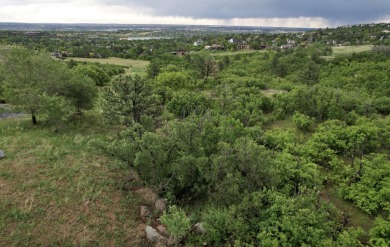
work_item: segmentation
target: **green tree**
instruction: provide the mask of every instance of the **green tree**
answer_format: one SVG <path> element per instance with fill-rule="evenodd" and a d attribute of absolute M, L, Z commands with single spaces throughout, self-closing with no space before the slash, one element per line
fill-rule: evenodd
<path fill-rule="evenodd" d="M 2 55 L 3 59 L 2 65 L 5 72 L 4 74 L 8 89 L 6 97 L 9 102 L 20 107 L 31 114 L 32 121 L 33 125 L 37 123 L 37 115 L 39 111 L 40 103 L 40 96 L 43 94 L 48 83 L 53 82 L 55 71 L 57 66 L 52 62 L 49 61 L 44 54 L 31 52 L 24 48 L 19 47 L 8 50 L 4 50 Z"/>
<path fill-rule="evenodd" d="M 148 77 L 152 79 L 156 78 L 159 74 L 160 72 L 160 68 L 159 64 L 155 61 L 153 61 L 155 60 L 151 61 L 149 65 L 147 66 L 146 70 Z"/>
<path fill-rule="evenodd" d="M 390 223 L 389 219 L 384 219 L 380 216 L 378 217 L 377 217 L 375 221 L 375 225 L 370 231 L 370 233 L 371 237 L 369 241 L 372 246 L 384 247 L 389 246 L 390 246 Z"/>
<path fill-rule="evenodd" d="M 212 157 L 212 168 L 211 172 L 208 176 L 209 182 L 212 187 L 212 197 L 217 204 L 226 205 L 239 202 L 243 194 L 250 192 L 253 192 L 261 188 L 275 186 L 278 182 L 275 176 L 276 172 L 273 161 L 269 158 L 270 154 L 263 146 L 257 145 L 254 141 L 247 137 L 243 137 L 236 140 L 233 145 L 222 142 L 218 143 L 219 152 Z"/>
<path fill-rule="evenodd" d="M 301 82 L 310 86 L 314 85 L 314 84 L 318 83 L 319 80 L 320 70 L 319 66 L 313 61 L 311 60 L 300 73 L 300 78 Z"/>
<path fill-rule="evenodd" d="M 148 81 L 138 76 L 133 77 L 129 76 L 124 77 L 120 77 L 113 81 L 111 87 L 106 89 L 104 93 L 104 97 L 103 112 L 108 122 L 115 124 L 122 124 L 128 127 L 135 123 L 142 123 L 146 118 L 155 117 L 160 113 L 157 99 L 153 96 L 151 87 Z"/>
<path fill-rule="evenodd" d="M 191 92 L 184 90 L 173 93 L 175 94 L 167 105 L 167 109 L 178 117 L 183 118 L 190 116 L 192 114 L 200 114 L 204 113 L 208 109 L 210 105 L 209 101 L 204 94 L 196 92 Z"/>
<path fill-rule="evenodd" d="M 296 126 L 299 130 L 307 132 L 313 126 L 314 122 L 314 120 L 308 116 L 304 114 L 297 112 L 295 112 L 293 116 L 293 121 Z"/>
<path fill-rule="evenodd" d="M 110 80 L 110 77 L 108 73 L 95 64 L 78 64 L 74 69 L 79 73 L 85 75 L 89 77 L 94 81 L 97 86 L 103 86 L 107 84 Z"/>
<path fill-rule="evenodd" d="M 6 97 L 9 102 L 21 108 L 25 111 L 30 113 L 33 125 L 37 123 L 37 116 L 40 112 L 42 105 L 46 105 L 49 101 L 47 97 L 64 97 L 67 99 L 61 103 L 71 104 L 79 114 L 83 110 L 92 108 L 97 97 L 97 89 L 91 80 L 68 69 L 64 63 L 52 59 L 46 53 L 29 51 L 25 48 L 19 48 L 6 49 L 2 55 L 4 58 L 2 64 L 4 70 L 5 80 L 7 87 Z"/>

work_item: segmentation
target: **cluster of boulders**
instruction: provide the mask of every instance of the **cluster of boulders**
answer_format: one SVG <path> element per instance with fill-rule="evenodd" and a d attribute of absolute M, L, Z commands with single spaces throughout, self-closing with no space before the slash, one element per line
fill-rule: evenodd
<path fill-rule="evenodd" d="M 150 225 L 146 226 L 145 231 L 147 239 L 152 243 L 155 243 L 155 246 L 163 247 L 167 246 L 171 246 L 175 244 L 175 242 L 173 238 L 169 236 L 168 232 L 165 226 L 160 223 L 158 219 L 161 214 L 166 211 L 167 207 L 167 199 L 160 198 L 155 200 L 153 206 L 141 206 L 140 212 L 140 216 L 142 220 Z"/>
<path fill-rule="evenodd" d="M 161 223 L 159 219 L 162 214 L 167 210 L 167 199 L 163 198 L 159 198 L 155 192 L 151 189 L 146 187 L 142 187 L 134 188 L 133 186 L 136 182 L 140 180 L 137 174 L 135 173 L 130 175 L 127 179 L 123 189 L 127 190 L 131 190 L 135 192 L 141 197 L 144 204 L 140 209 L 140 217 L 145 224 L 145 232 L 147 240 L 155 246 L 160 247 L 176 246 L 185 240 L 185 238 L 177 239 L 170 235 L 166 227 Z M 200 222 L 193 225 L 188 233 L 195 232 L 199 234 L 203 234 L 207 232 L 206 231 Z"/>
<path fill-rule="evenodd" d="M 162 198 L 154 200 L 153 206 L 141 206 L 140 212 L 140 216 L 143 221 L 148 224 L 145 228 L 146 238 L 157 247 L 161 247 L 174 246 L 179 243 L 183 239 L 176 239 L 169 235 L 167 229 L 164 225 L 160 223 L 159 218 L 167 209 L 167 200 Z M 196 232 L 203 235 L 206 231 L 200 222 L 193 225 L 193 226 L 190 232 Z M 149 196 L 149 200 L 153 198 Z"/>

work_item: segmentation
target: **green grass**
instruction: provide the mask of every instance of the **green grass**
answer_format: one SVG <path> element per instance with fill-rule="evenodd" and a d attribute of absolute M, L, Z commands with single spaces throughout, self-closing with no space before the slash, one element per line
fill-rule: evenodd
<path fill-rule="evenodd" d="M 292 117 L 293 116 L 287 116 L 285 119 L 281 120 L 277 120 L 273 121 L 266 126 L 265 126 L 267 130 L 274 130 L 278 129 L 283 130 L 295 130 L 296 128 L 293 122 Z"/>
<path fill-rule="evenodd" d="M 115 161 L 98 152 L 89 144 L 91 139 L 104 132 L 101 124 L 97 121 L 88 124 L 95 127 L 82 126 L 70 128 L 59 133 L 55 133 L 50 129 L 40 126 L 32 126 L 28 118 L 0 119 L 0 149 L 4 150 L 6 157 L 0 160 L 0 246 L 140 246 L 144 242 L 143 237 L 144 225 L 139 222 L 138 215 L 141 199 L 133 192 L 120 190 L 120 184 L 132 171 L 118 166 Z"/>
<path fill-rule="evenodd" d="M 332 51 L 332 56 L 322 56 L 320 57 L 327 60 L 331 60 L 335 58 L 335 56 L 345 55 L 349 55 L 353 53 L 358 53 L 362 52 L 371 51 L 374 47 L 374 45 L 361 45 L 357 46 L 348 46 L 332 47 L 333 53 Z"/>
<path fill-rule="evenodd" d="M 370 51 L 375 47 L 372 45 L 362 45 L 360 46 L 349 46 L 333 47 L 333 55 L 343 55 L 362 52 L 368 51 Z"/>
<path fill-rule="evenodd" d="M 139 60 L 126 59 L 114 57 L 106 58 L 102 59 L 96 58 L 81 58 L 73 57 L 67 59 L 72 59 L 76 61 L 85 62 L 96 62 L 104 64 L 109 64 L 120 65 L 129 67 L 125 69 L 126 73 L 126 74 L 133 75 L 137 74 L 140 75 L 144 75 L 146 70 L 146 67 L 149 63 L 149 61 Z"/>
<path fill-rule="evenodd" d="M 348 225 L 350 227 L 360 227 L 368 234 L 369 230 L 374 226 L 374 222 L 375 216 L 366 214 L 365 212 L 357 207 L 350 201 L 341 198 L 337 193 L 336 189 L 328 185 L 321 194 L 322 199 L 326 201 L 331 202 L 340 212 L 344 212 L 347 216 L 349 220 Z"/>

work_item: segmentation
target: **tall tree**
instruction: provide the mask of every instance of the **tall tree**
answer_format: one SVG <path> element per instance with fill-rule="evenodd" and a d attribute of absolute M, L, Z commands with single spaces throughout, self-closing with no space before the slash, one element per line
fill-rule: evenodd
<path fill-rule="evenodd" d="M 152 94 L 152 89 L 147 81 L 138 76 L 133 77 L 129 76 L 117 78 L 112 84 L 112 87 L 106 90 L 104 96 L 105 102 L 103 107 L 105 116 L 108 121 L 115 124 L 123 124 L 126 126 L 131 126 L 134 122 L 141 123 L 142 117 L 152 116 L 156 116 L 159 112 L 157 100 Z"/>
<path fill-rule="evenodd" d="M 1 51 L 1 66 L 4 71 L 4 75 L 6 86 L 6 99 L 11 103 L 30 113 L 33 124 L 37 124 L 37 113 L 38 115 L 44 102 L 49 102 L 47 97 L 54 96 L 58 96 L 65 97 L 67 104 L 71 104 L 80 114 L 82 109 L 91 109 L 98 95 L 96 88 L 91 80 L 68 69 L 64 63 L 52 59 L 47 54 L 42 52 L 30 51 L 25 48 L 18 47 Z"/>

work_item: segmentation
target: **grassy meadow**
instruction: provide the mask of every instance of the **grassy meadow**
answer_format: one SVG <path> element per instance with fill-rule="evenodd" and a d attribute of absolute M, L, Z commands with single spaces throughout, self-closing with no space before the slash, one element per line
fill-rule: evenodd
<path fill-rule="evenodd" d="M 149 63 L 149 61 L 139 60 L 126 59 L 114 57 L 99 59 L 101 58 L 82 58 L 73 57 L 67 59 L 73 59 L 74 61 L 85 62 L 92 62 L 92 63 L 96 62 L 104 64 L 110 64 L 119 65 L 127 67 L 126 69 L 125 67 L 126 74 L 130 75 L 134 75 L 136 74 L 140 75 L 144 75 L 146 70 L 146 67 Z"/>
<path fill-rule="evenodd" d="M 362 45 L 358 46 L 348 46 L 332 47 L 333 51 L 333 55 L 346 55 L 354 53 L 364 52 L 366 51 L 370 51 L 375 47 L 372 45 Z"/>
<path fill-rule="evenodd" d="M 320 56 L 323 58 L 327 60 L 330 60 L 335 58 L 335 56 L 346 55 L 350 55 L 350 54 L 363 52 L 370 51 L 374 48 L 374 45 L 360 45 L 358 46 L 348 46 L 332 47 L 332 51 L 333 51 L 331 56 Z"/>
<path fill-rule="evenodd" d="M 122 190 L 123 182 L 131 173 L 125 166 L 97 151 L 90 143 L 91 138 L 99 138 L 100 133 L 107 133 L 97 119 L 90 118 L 87 123 L 80 124 L 76 127 L 69 127 L 59 133 L 43 126 L 32 126 L 29 118 L 20 117 L 9 119 L 0 119 L 0 149 L 4 150 L 6 157 L 0 160 L 0 246 L 143 246 L 144 226 L 139 220 L 138 215 L 141 201 L 135 192 Z"/>

